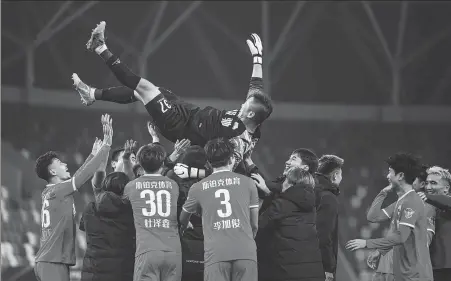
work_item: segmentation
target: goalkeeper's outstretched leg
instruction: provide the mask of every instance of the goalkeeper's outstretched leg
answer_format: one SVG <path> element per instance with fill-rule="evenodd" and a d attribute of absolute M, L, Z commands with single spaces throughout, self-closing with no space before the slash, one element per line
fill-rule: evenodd
<path fill-rule="evenodd" d="M 91 104 L 96 100 L 105 100 L 118 103 L 129 103 L 141 100 L 155 124 L 165 138 L 175 143 L 178 139 L 185 139 L 184 134 L 192 115 L 199 108 L 180 100 L 168 90 L 163 88 L 158 87 L 149 81 L 135 74 L 116 56 L 106 47 L 104 34 L 106 24 L 103 20 L 92 32 L 91 36 L 86 45 L 87 49 L 96 53 L 103 59 L 119 81 L 126 87 L 118 87 L 106 89 L 96 89 L 86 84 L 75 74 L 73 75 L 74 85 L 77 91 L 80 93 L 83 103 L 87 105 Z"/>
<path fill-rule="evenodd" d="M 144 104 L 144 106 L 161 94 L 159 88 L 149 81 L 135 74 L 116 56 L 108 49 L 105 43 L 105 35 L 104 37 L 106 23 L 102 20 L 92 32 L 91 37 L 86 45 L 87 49 L 96 53 L 103 59 L 119 81 L 125 86 L 132 90 L 136 91 Z"/>

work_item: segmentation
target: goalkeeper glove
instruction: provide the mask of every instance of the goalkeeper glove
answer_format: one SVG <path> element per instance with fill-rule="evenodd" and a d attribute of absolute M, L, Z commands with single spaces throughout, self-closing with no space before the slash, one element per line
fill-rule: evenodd
<path fill-rule="evenodd" d="M 246 41 L 253 57 L 253 60 L 254 64 L 262 64 L 262 54 L 263 48 L 262 43 L 260 38 L 256 33 L 252 33 L 250 36 L 250 37 L 251 38 Z"/>
<path fill-rule="evenodd" d="M 198 178 L 199 176 L 199 170 L 198 168 L 190 167 L 186 165 L 181 163 L 177 163 L 174 167 L 173 169 L 175 174 L 181 178 L 183 179 L 192 178 Z"/>

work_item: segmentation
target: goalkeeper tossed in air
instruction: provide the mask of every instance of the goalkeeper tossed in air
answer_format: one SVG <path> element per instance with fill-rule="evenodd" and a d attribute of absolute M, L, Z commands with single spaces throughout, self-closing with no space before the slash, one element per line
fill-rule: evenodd
<path fill-rule="evenodd" d="M 173 142 L 183 139 L 189 139 L 193 145 L 199 145 L 203 146 L 210 140 L 221 137 L 234 140 L 236 151 L 237 163 L 241 162 L 245 154 L 250 153 L 260 137 L 259 126 L 272 114 L 272 103 L 270 97 L 263 92 L 262 73 L 262 42 L 257 34 L 252 34 L 247 42 L 254 61 L 252 76 L 246 100 L 238 110 L 222 110 L 211 107 L 202 108 L 184 101 L 168 90 L 155 85 L 148 80 L 135 74 L 116 56 L 107 48 L 104 35 L 106 23 L 102 21 L 93 31 L 86 47 L 100 56 L 118 79 L 126 87 L 118 87 L 106 89 L 96 89 L 81 81 L 77 74 L 73 74 L 74 86 L 79 93 L 85 105 L 90 105 L 96 100 L 102 100 L 119 103 L 130 103 L 140 100 L 144 105 L 157 127 L 165 138 Z"/>

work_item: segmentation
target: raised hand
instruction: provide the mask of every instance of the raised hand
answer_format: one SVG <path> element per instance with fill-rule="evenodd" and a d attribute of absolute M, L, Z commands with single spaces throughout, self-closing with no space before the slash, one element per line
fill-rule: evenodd
<path fill-rule="evenodd" d="M 256 33 L 252 33 L 250 36 L 250 38 L 246 40 L 246 42 L 248 45 L 249 49 L 251 53 L 254 57 L 257 56 L 262 57 L 262 53 L 263 49 L 262 42 L 260 38 Z"/>
<path fill-rule="evenodd" d="M 101 116 L 101 121 L 103 128 L 103 132 L 104 136 L 103 140 L 103 144 L 110 146 L 112 145 L 113 129 L 112 124 L 112 120 L 109 114 L 105 114 Z"/>
<path fill-rule="evenodd" d="M 137 144 L 137 142 L 131 139 L 129 141 L 128 139 L 124 145 L 124 151 L 123 158 L 127 160 L 129 160 L 132 153 Z"/>
<path fill-rule="evenodd" d="M 174 151 L 176 151 L 179 155 L 183 153 L 191 144 L 190 140 L 186 139 L 180 140 L 182 141 L 177 140 L 174 146 Z"/>
<path fill-rule="evenodd" d="M 265 181 L 261 175 L 257 173 L 253 173 L 252 172 L 251 177 L 254 181 L 257 187 L 258 188 L 264 192 L 266 194 L 270 194 L 271 192 L 267 186 Z"/>
<path fill-rule="evenodd" d="M 95 142 L 94 142 L 91 154 L 95 156 L 98 152 L 100 149 L 102 145 L 102 140 L 100 140 L 100 139 L 96 137 Z"/>
<path fill-rule="evenodd" d="M 155 143 L 155 142 L 159 142 L 159 130 L 155 125 L 153 122 L 149 121 L 147 123 L 147 128 L 149 133 L 152 138 L 152 142 Z"/>

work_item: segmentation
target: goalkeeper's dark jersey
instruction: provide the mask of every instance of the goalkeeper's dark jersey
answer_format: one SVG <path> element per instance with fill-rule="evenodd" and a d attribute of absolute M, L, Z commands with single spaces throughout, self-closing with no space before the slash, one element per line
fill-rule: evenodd
<path fill-rule="evenodd" d="M 210 140 L 221 137 L 229 139 L 242 136 L 246 129 L 245 125 L 243 123 L 238 117 L 239 110 L 220 110 L 209 106 L 202 109 L 200 109 L 192 115 L 190 125 L 190 129 L 187 137 L 191 140 L 192 144 L 197 144 L 203 146 Z M 263 91 L 263 82 L 261 78 L 252 77 L 250 83 L 248 96 L 254 91 Z M 256 136 L 245 138 L 249 141 Z M 251 142 L 255 145 L 256 139 Z M 242 152 L 247 152 L 247 148 Z"/>
<path fill-rule="evenodd" d="M 228 139 L 236 137 L 242 134 L 247 129 L 243 123 L 238 117 L 239 110 L 221 110 L 208 106 L 198 111 L 193 117 L 192 127 L 190 131 L 192 132 L 193 136 L 190 136 L 191 141 L 195 140 L 196 144 L 203 146 L 210 140 L 222 137 Z"/>

